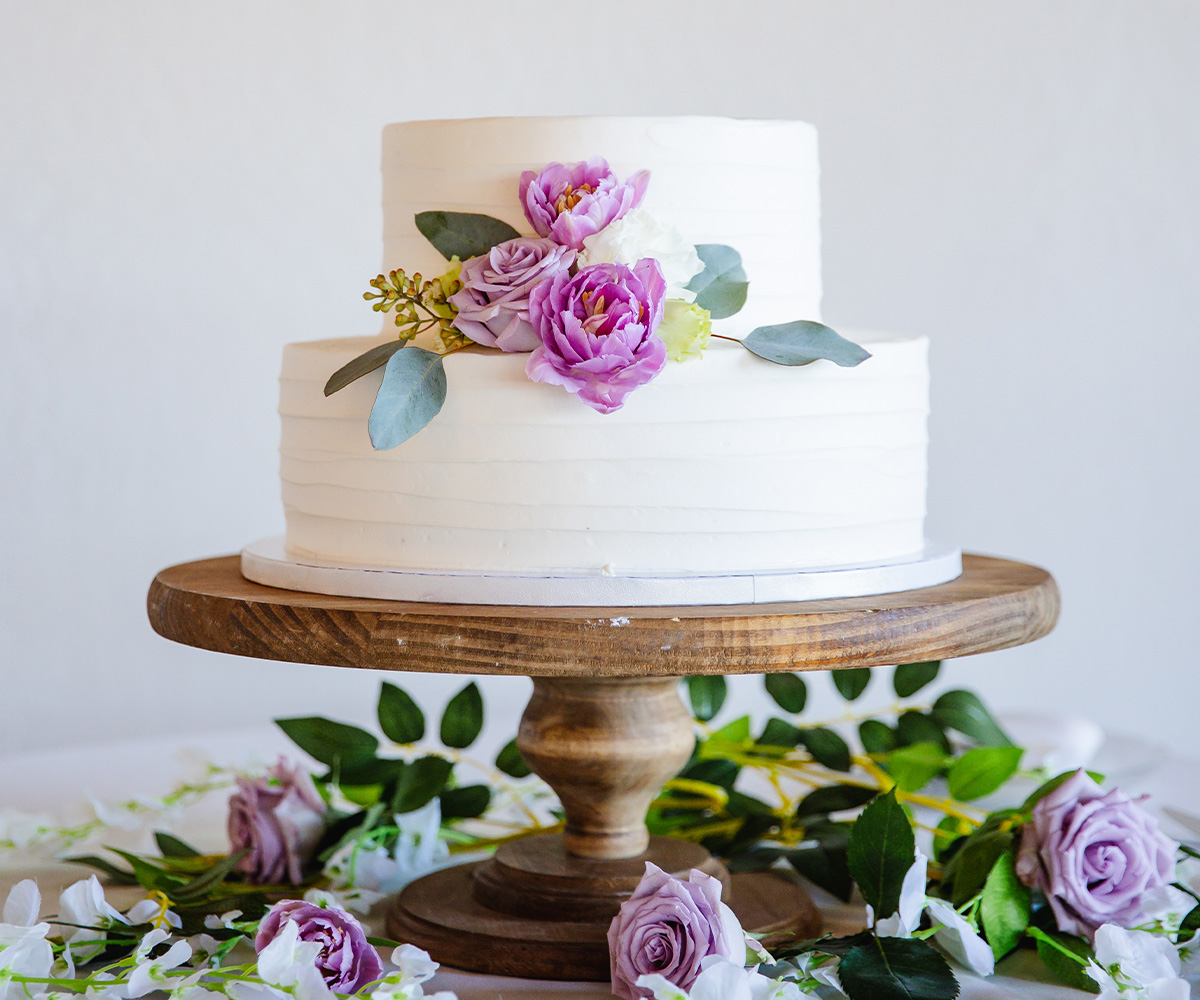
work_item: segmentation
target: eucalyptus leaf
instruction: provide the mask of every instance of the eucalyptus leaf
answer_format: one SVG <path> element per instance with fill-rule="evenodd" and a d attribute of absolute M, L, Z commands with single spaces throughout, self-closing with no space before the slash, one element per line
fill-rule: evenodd
<path fill-rule="evenodd" d="M 726 697 L 727 686 L 725 677 L 720 675 L 696 676 L 686 678 L 688 693 L 694 717 L 701 722 L 708 722 L 718 713 Z"/>
<path fill-rule="evenodd" d="M 491 800 L 491 790 L 487 785 L 475 784 L 446 790 L 439 795 L 442 820 L 478 817 L 486 811 Z"/>
<path fill-rule="evenodd" d="M 710 312 L 712 319 L 723 319 L 735 314 L 745 305 L 748 289 L 748 282 L 740 255 L 734 248 L 719 244 L 699 244 L 695 248 L 698 255 L 705 265 L 704 269 L 690 280 L 686 287 L 696 293 L 695 303 Z"/>
<path fill-rule="evenodd" d="M 415 215 L 415 226 L 448 261 L 455 256 L 463 260 L 484 254 L 497 244 L 519 237 L 519 232 L 507 223 L 484 214 L 437 211 L 426 211 Z"/>
<path fill-rule="evenodd" d="M 849 870 L 865 902 L 871 905 L 877 918 L 884 918 L 896 912 L 903 880 L 915 857 L 915 839 L 913 829 L 906 813 L 891 790 L 887 795 L 880 796 L 867 806 L 852 827 L 847 848 L 847 858 Z"/>
<path fill-rule="evenodd" d="M 980 905 L 980 915 L 984 931 L 994 956 L 998 960 L 1015 948 L 1022 938 L 1029 923 L 1031 909 L 1031 893 L 1029 888 L 1021 883 L 1015 871 L 1014 856 L 1011 850 L 1003 853 L 994 865 L 985 882 Z"/>
<path fill-rule="evenodd" d="M 970 750 L 952 764 L 947 773 L 949 789 L 952 796 L 961 801 L 968 801 L 988 795 L 1002 786 L 1016 771 L 1023 753 L 1021 747 L 980 747 Z"/>
<path fill-rule="evenodd" d="M 863 693 L 870 681 L 872 672 L 870 667 L 839 669 L 831 671 L 831 676 L 834 684 L 840 695 L 848 701 L 854 701 Z"/>
<path fill-rule="evenodd" d="M 803 738 L 801 731 L 791 723 L 779 718 L 771 718 L 767 723 L 762 733 L 755 742 L 760 745 L 791 748 L 799 745 Z"/>
<path fill-rule="evenodd" d="M 274 721 L 294 743 L 316 760 L 331 767 L 355 766 L 373 758 L 378 747 L 378 740 L 374 735 L 359 728 L 320 717 L 283 718 Z"/>
<path fill-rule="evenodd" d="M 377 712 L 380 728 L 388 739 L 399 744 L 411 744 L 422 739 L 425 732 L 425 721 L 422 711 L 405 691 L 394 684 L 384 681 L 381 686 Z"/>
<path fill-rule="evenodd" d="M 324 388 L 324 396 L 329 396 L 369 373 L 386 364 L 395 353 L 406 346 L 407 340 L 394 340 L 377 346 L 358 356 L 336 371 L 329 379 Z"/>
<path fill-rule="evenodd" d="M 953 729 L 985 746 L 1012 746 L 1012 742 L 999 726 L 978 697 L 971 692 L 963 690 L 952 690 L 944 693 L 936 700 L 930 713 L 942 726 Z"/>
<path fill-rule="evenodd" d="M 951 758 L 946 755 L 939 744 L 932 742 L 920 742 L 897 749 L 887 757 L 886 764 L 888 772 L 901 790 L 907 792 L 915 792 L 919 790 L 945 769 Z"/>
<path fill-rule="evenodd" d="M 959 994 L 959 985 L 946 960 L 926 941 L 909 938 L 884 937 L 877 938 L 853 948 L 842 957 L 837 970 L 839 980 L 850 1000 L 954 1000 Z"/>
<path fill-rule="evenodd" d="M 860 723 L 858 729 L 859 738 L 865 751 L 869 754 L 886 754 L 893 750 L 899 745 L 896 732 L 884 722 L 876 719 L 867 719 Z"/>
<path fill-rule="evenodd" d="M 440 739 L 445 746 L 458 749 L 464 749 L 470 746 L 478 736 L 482 728 L 484 715 L 483 700 L 476 682 L 470 682 L 451 699 L 442 717 L 440 725 Z"/>
<path fill-rule="evenodd" d="M 854 367 L 872 356 L 861 347 L 843 338 L 829 327 L 813 321 L 800 320 L 788 323 L 757 328 L 741 340 L 742 345 L 756 355 L 774 363 L 787 366 L 803 366 L 822 359 L 831 361 L 841 367 Z"/>
<path fill-rule="evenodd" d="M 368 429 L 373 447 L 377 450 L 385 450 L 398 446 L 427 425 L 440 411 L 446 396 L 446 382 L 442 356 L 423 349 L 411 346 L 393 354 L 386 364 L 384 375 L 368 420 Z"/>
<path fill-rule="evenodd" d="M 841 772 L 849 772 L 851 764 L 849 748 L 843 739 L 833 730 L 822 727 L 812 727 L 800 731 L 801 742 L 814 759 L 826 767 Z"/>
<path fill-rule="evenodd" d="M 767 692 L 774 701 L 785 711 L 795 714 L 801 713 L 804 709 L 807 697 L 807 688 L 803 679 L 794 673 L 783 672 L 766 674 L 764 678 L 764 685 Z"/>
<path fill-rule="evenodd" d="M 795 815 L 797 819 L 853 809 L 865 805 L 878 795 L 878 789 L 847 785 L 835 785 L 819 787 L 805 796 L 798 804 Z"/>
<path fill-rule="evenodd" d="M 912 696 L 936 678 L 940 669 L 941 661 L 925 661 L 915 663 L 903 664 L 896 667 L 893 674 L 893 685 L 896 695 L 901 698 L 907 698 Z"/>
<path fill-rule="evenodd" d="M 531 770 L 520 753 L 515 738 L 503 747 L 497 756 L 495 761 L 497 768 L 507 775 L 516 778 L 522 778 L 532 774 Z"/>

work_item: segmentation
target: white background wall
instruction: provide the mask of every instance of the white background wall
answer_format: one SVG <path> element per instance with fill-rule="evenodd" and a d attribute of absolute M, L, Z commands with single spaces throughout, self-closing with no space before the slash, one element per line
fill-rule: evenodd
<path fill-rule="evenodd" d="M 1200 429 L 1200 7 L 1185 0 L 797 2 L 610 0 L 605 4 L 373 2 L 5 2 L 0 2 L 0 441 L 0 750 L 247 725 L 286 712 L 367 720 L 378 680 L 372 675 L 224 657 L 167 643 L 149 630 L 143 599 L 153 573 L 165 564 L 226 552 L 282 528 L 276 481 L 276 373 L 285 341 L 374 332 L 378 325 L 359 295 L 379 267 L 379 133 L 385 122 L 415 118 L 534 114 L 708 114 L 805 119 L 818 125 L 822 142 L 827 321 L 927 333 L 934 343 L 930 529 L 970 549 L 1033 560 L 1054 570 L 1066 601 L 1059 630 L 1042 643 L 953 663 L 945 681 L 975 687 L 999 707 L 1052 706 L 1195 753 L 1198 651 L 1197 433 Z M 488 682 L 496 739 L 516 722 L 528 681 Z M 415 676 L 408 681 L 435 710 L 459 681 Z M 828 678 L 815 676 L 819 713 L 831 704 Z M 756 682 L 745 682 L 738 698 L 759 706 Z"/>

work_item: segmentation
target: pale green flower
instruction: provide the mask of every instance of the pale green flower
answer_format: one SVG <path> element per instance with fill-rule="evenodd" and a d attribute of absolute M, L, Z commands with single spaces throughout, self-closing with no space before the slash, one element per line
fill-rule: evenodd
<path fill-rule="evenodd" d="M 666 346 L 668 356 L 672 361 L 680 362 L 693 358 L 701 358 L 709 340 L 712 331 L 710 313 L 698 305 L 677 299 L 666 299 L 663 317 L 656 332 Z"/>

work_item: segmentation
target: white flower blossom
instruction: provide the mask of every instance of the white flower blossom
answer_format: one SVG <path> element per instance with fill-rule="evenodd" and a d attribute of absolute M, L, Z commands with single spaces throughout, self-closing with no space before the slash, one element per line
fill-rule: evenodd
<path fill-rule="evenodd" d="M 134 924 L 150 923 L 157 929 L 180 928 L 182 924 L 180 917 L 168 908 L 168 899 L 160 894 L 145 898 L 137 903 L 127 911 L 128 922 Z"/>
<path fill-rule="evenodd" d="M 992 975 L 995 968 L 995 957 L 990 945 L 982 938 L 966 919 L 962 917 L 952 905 L 942 900 L 932 897 L 927 900 L 926 909 L 934 926 L 941 925 L 935 932 L 935 940 L 956 962 L 983 977 Z"/>
<path fill-rule="evenodd" d="M 40 911 L 41 898 L 35 882 L 31 880 L 23 880 L 10 890 L 3 909 L 4 922 L 0 923 L 0 1000 L 17 1000 L 28 995 L 25 984 L 12 982 L 12 976 L 47 978 L 54 963 L 53 948 L 46 939 L 51 927 L 47 922 L 36 922 Z"/>
<path fill-rule="evenodd" d="M 225 929 L 233 929 L 233 922 L 242 916 L 243 911 L 239 910 L 230 910 L 220 915 L 212 914 L 205 916 L 204 921 L 205 928 L 210 930 Z"/>
<path fill-rule="evenodd" d="M 62 891 L 59 900 L 59 917 L 63 923 L 61 930 L 63 940 L 74 960 L 87 963 L 104 949 L 108 928 L 118 924 L 126 924 L 131 922 L 107 901 L 104 892 L 96 876 L 92 875 L 87 879 L 77 881 Z"/>
<path fill-rule="evenodd" d="M 277 935 L 258 955 L 257 970 L 260 977 L 265 983 L 290 991 L 297 1000 L 329 1000 L 333 996 L 316 965 L 322 947 L 318 942 L 302 941 L 299 936 L 299 926 L 294 920 L 287 920 Z"/>
<path fill-rule="evenodd" d="M 35 881 L 31 879 L 25 879 L 13 886 L 6 899 L 2 914 L 4 924 L 29 928 L 38 922 L 41 900 L 40 892 Z"/>
<path fill-rule="evenodd" d="M 795 981 L 772 979 L 757 972 L 756 968 L 746 968 L 721 956 L 711 955 L 701 961 L 701 971 L 688 990 L 683 989 L 660 974 L 644 974 L 639 977 L 636 985 L 652 991 L 655 1000 L 800 1000 L 801 988 Z"/>
<path fill-rule="evenodd" d="M 874 925 L 879 935 L 885 937 L 910 937 L 920 924 L 920 918 L 926 904 L 926 894 L 928 858 L 918 849 L 912 864 L 906 873 L 902 883 L 897 913 L 885 917 L 876 923 L 873 909 L 867 905 L 867 921 L 869 926 Z"/>
<path fill-rule="evenodd" d="M 1100 1000 L 1188 1000 L 1190 993 L 1189 983 L 1180 977 L 1181 963 L 1176 949 L 1166 937 L 1141 931 L 1129 930 L 1105 923 L 1096 932 L 1094 945 L 1096 958 L 1085 970 L 1088 976 L 1100 986 Z"/>
<path fill-rule="evenodd" d="M 331 888 L 342 895 L 346 905 L 364 912 L 377 900 L 397 892 L 411 881 L 445 864 L 449 858 L 448 844 L 439 835 L 441 820 L 439 799 L 435 798 L 423 808 L 410 813 L 395 815 L 394 821 L 399 830 L 395 848 L 390 852 L 381 845 L 355 841 L 345 845 L 330 858 L 325 867 L 325 874 L 332 879 Z"/>
<path fill-rule="evenodd" d="M 705 268 L 693 245 L 673 227 L 642 208 L 635 208 L 597 233 L 584 239 L 583 249 L 577 257 L 579 266 L 616 262 L 631 266 L 640 259 L 650 257 L 658 261 L 668 288 L 668 297 L 693 302 L 696 294 L 686 289 L 688 282 Z"/>
<path fill-rule="evenodd" d="M 185 941 L 179 940 L 170 945 L 167 951 L 158 957 L 150 958 L 150 951 L 171 939 L 169 933 L 164 929 L 156 928 L 145 935 L 137 946 L 134 955 L 135 964 L 126 987 L 126 997 L 133 1000 L 155 990 L 169 990 L 181 984 L 187 977 L 167 975 L 172 971 L 187 962 L 192 954 L 191 946 Z"/>

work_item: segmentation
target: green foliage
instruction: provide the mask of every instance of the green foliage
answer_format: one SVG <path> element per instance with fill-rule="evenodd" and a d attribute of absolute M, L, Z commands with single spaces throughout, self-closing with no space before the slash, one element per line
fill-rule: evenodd
<path fill-rule="evenodd" d="M 947 756 L 939 744 L 931 742 L 922 742 L 899 748 L 887 756 L 886 768 L 900 789 L 906 792 L 916 792 L 944 770 L 952 758 Z"/>
<path fill-rule="evenodd" d="M 201 853 L 190 845 L 168 833 L 160 831 L 154 833 L 155 840 L 160 852 L 164 858 L 196 858 L 201 857 Z"/>
<path fill-rule="evenodd" d="M 858 729 L 859 738 L 865 751 L 869 754 L 885 755 L 895 749 L 899 744 L 897 733 L 885 723 L 876 719 L 867 719 L 860 723 Z"/>
<path fill-rule="evenodd" d="M 372 304 L 372 310 L 381 313 L 392 313 L 401 346 L 423 333 L 436 329 L 444 346 L 449 349 L 472 343 L 453 326 L 458 312 L 448 299 L 462 288 L 459 276 L 461 265 L 456 259 L 445 274 L 426 280 L 419 273 L 410 276 L 402 269 L 393 270 L 386 275 L 380 274 L 369 282 L 374 291 L 364 293 L 364 299 Z M 342 368 L 327 384 L 325 394 L 329 395 L 377 367 L 374 351 L 369 351 Z"/>
<path fill-rule="evenodd" d="M 439 757 L 430 755 L 416 759 L 405 767 L 392 792 L 389 811 L 396 813 L 407 813 L 422 808 L 445 788 L 452 774 L 453 766 L 451 762 Z"/>
<path fill-rule="evenodd" d="M 358 356 L 337 370 L 329 379 L 324 388 L 324 395 L 329 396 L 369 373 L 386 364 L 395 353 L 406 346 L 407 340 L 401 339 L 377 346 Z"/>
<path fill-rule="evenodd" d="M 484 712 L 482 698 L 477 684 L 472 681 L 457 693 L 449 702 L 442 717 L 440 725 L 440 739 L 445 746 L 458 749 L 469 747 L 479 735 L 483 725 Z"/>
<path fill-rule="evenodd" d="M 349 767 L 366 762 L 374 757 L 378 746 L 378 739 L 370 733 L 358 728 L 321 717 L 299 717 L 286 719 L 276 719 L 275 722 L 291 740 L 312 758 L 334 769 Z"/>
<path fill-rule="evenodd" d="M 745 305 L 748 289 L 748 282 L 740 255 L 734 248 L 719 244 L 701 244 L 694 247 L 705 268 L 690 280 L 686 287 L 696 293 L 695 303 L 710 313 L 712 319 L 723 319 L 735 314 Z"/>
<path fill-rule="evenodd" d="M 852 824 L 824 820 L 817 820 L 805 823 L 805 835 L 807 840 L 814 841 L 816 845 L 791 850 L 786 853 L 786 858 L 795 871 L 843 901 L 849 902 L 853 891 L 853 883 L 848 862 L 848 845 Z"/>
<path fill-rule="evenodd" d="M 795 714 L 803 712 L 807 698 L 807 688 L 804 680 L 794 673 L 783 672 L 764 675 L 764 685 L 768 694 L 784 711 Z"/>
<path fill-rule="evenodd" d="M 832 670 L 831 675 L 834 685 L 843 698 L 849 701 L 854 701 L 863 693 L 870 681 L 872 673 L 871 668 L 851 668 Z"/>
<path fill-rule="evenodd" d="M 1176 944 L 1188 943 L 1200 930 L 1200 905 L 1196 905 L 1183 917 L 1176 938 Z"/>
<path fill-rule="evenodd" d="M 522 778 L 532 774 L 531 770 L 520 753 L 515 738 L 507 743 L 497 755 L 495 763 L 497 768 L 504 773 L 515 778 Z"/>
<path fill-rule="evenodd" d="M 1029 927 L 1027 933 L 1036 940 L 1038 954 L 1049 971 L 1059 980 L 1070 987 L 1092 993 L 1100 993 L 1099 986 L 1083 972 L 1090 960 L 1094 960 L 1094 954 L 1084 940 L 1058 932 Z"/>
<path fill-rule="evenodd" d="M 766 724 L 762 733 L 755 742 L 760 745 L 792 748 L 798 746 L 802 740 L 803 735 L 797 727 L 783 719 L 771 718 Z"/>
<path fill-rule="evenodd" d="M 1020 812 L 1027 815 L 1036 803 L 1056 789 L 1076 773 L 1073 769 L 1059 773 L 1045 781 L 1024 800 Z M 1103 776 L 1097 772 L 1089 771 L 1087 773 L 1098 783 L 1103 782 Z"/>
<path fill-rule="evenodd" d="M 425 731 L 425 722 L 423 713 L 410 696 L 400 688 L 384 680 L 381 685 L 377 714 L 381 730 L 388 739 L 399 744 L 411 744 L 423 739 Z"/>
<path fill-rule="evenodd" d="M 484 254 L 497 244 L 519 237 L 519 232 L 506 222 L 483 214 L 439 211 L 427 211 L 415 214 L 415 223 L 418 230 L 447 260 L 457 257 L 463 260 Z"/>
<path fill-rule="evenodd" d="M 870 357 L 869 353 L 859 346 L 843 338 L 829 327 L 813 321 L 800 320 L 778 325 L 758 327 L 741 340 L 742 345 L 756 355 L 774 363 L 787 366 L 803 366 L 820 359 L 829 360 L 841 367 L 853 367 Z"/>
<path fill-rule="evenodd" d="M 400 445 L 426 426 L 440 411 L 446 396 L 446 379 L 441 355 L 417 347 L 411 347 L 393 354 L 386 364 L 383 377 L 368 420 L 368 429 L 373 449 L 386 450 Z"/>
<path fill-rule="evenodd" d="M 978 697 L 971 692 L 963 690 L 952 690 L 943 694 L 935 701 L 931 714 L 943 727 L 956 730 L 983 746 L 1012 746 L 1012 742 L 999 726 Z"/>
<path fill-rule="evenodd" d="M 954 1000 L 959 991 L 959 986 L 945 959 L 926 942 L 918 939 L 888 938 L 872 938 L 866 942 L 852 948 L 842 957 L 838 970 L 839 980 L 851 1000 Z"/>
<path fill-rule="evenodd" d="M 849 746 L 837 733 L 830 729 L 822 727 L 812 727 L 800 730 L 800 741 L 813 758 L 826 767 L 836 771 L 849 772 L 851 765 Z"/>
<path fill-rule="evenodd" d="M 1001 855 L 1013 849 L 1014 837 L 1011 820 L 1014 814 L 1012 810 L 1003 810 L 990 815 L 984 823 L 967 836 L 951 844 L 947 851 L 948 859 L 945 863 L 940 891 L 956 906 L 963 905 L 983 889 L 985 882 Z"/>
<path fill-rule="evenodd" d="M 897 696 L 901 698 L 907 698 L 911 697 L 936 678 L 940 669 L 941 661 L 925 661 L 916 663 L 903 664 L 896 667 L 893 676 L 893 687 Z"/>
<path fill-rule="evenodd" d="M 687 689 L 694 717 L 701 722 L 708 722 L 718 713 L 725 700 L 727 692 L 727 682 L 723 675 L 710 675 L 708 676 L 695 676 L 686 678 Z"/>
<path fill-rule="evenodd" d="M 1031 893 L 1029 888 L 1022 884 L 1016 875 L 1013 852 L 1009 850 L 1003 853 L 993 866 L 986 879 L 980 904 L 980 916 L 984 933 L 996 959 L 1002 958 L 1017 946 L 1029 924 L 1031 908 Z"/>
<path fill-rule="evenodd" d="M 488 786 L 481 784 L 474 784 L 445 790 L 439 796 L 440 811 L 443 821 L 459 818 L 474 818 L 483 814 L 489 806 L 492 793 Z"/>
<path fill-rule="evenodd" d="M 897 800 L 894 791 L 877 798 L 867 806 L 854 824 L 849 837 L 847 856 L 849 870 L 865 902 L 872 906 L 877 919 L 896 913 L 904 876 L 913 863 L 915 855 L 915 838 L 909 818 Z"/>
<path fill-rule="evenodd" d="M 898 742 L 902 745 L 912 745 L 917 743 L 930 742 L 939 745 L 945 754 L 950 754 L 952 749 L 950 742 L 942 726 L 930 715 L 914 710 L 903 712 L 897 719 L 896 732 Z"/>
<path fill-rule="evenodd" d="M 1016 771 L 1023 753 L 1023 749 L 1013 746 L 996 747 L 986 746 L 969 750 L 949 767 L 947 774 L 950 795 L 961 801 L 970 801 L 992 793 L 1002 786 Z"/>
<path fill-rule="evenodd" d="M 867 804 L 879 794 L 878 789 L 847 785 L 830 785 L 815 789 L 809 793 L 798 803 L 795 815 L 797 819 L 854 809 Z"/>
<path fill-rule="evenodd" d="M 742 743 L 750 740 L 750 720 L 748 715 L 737 718 L 711 734 L 710 739 L 714 741 L 733 743 Z"/>

